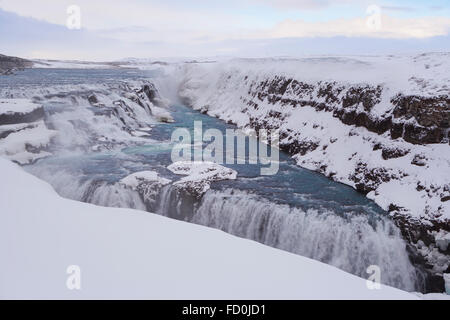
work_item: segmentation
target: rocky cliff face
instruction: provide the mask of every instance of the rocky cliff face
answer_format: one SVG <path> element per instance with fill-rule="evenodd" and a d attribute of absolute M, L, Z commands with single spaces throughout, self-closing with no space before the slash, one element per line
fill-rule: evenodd
<path fill-rule="evenodd" d="M 392 61 L 382 60 L 376 65 L 373 61 L 326 63 L 317 66 L 317 61 L 286 62 L 272 61 L 263 64 L 250 61 L 230 63 L 208 68 L 198 66 L 185 69 L 185 80 L 181 86 L 180 95 L 194 108 L 236 124 L 242 128 L 265 129 L 277 129 L 280 133 L 280 148 L 292 154 L 300 166 L 322 173 L 332 179 L 352 186 L 372 199 L 388 212 L 401 229 L 404 237 L 414 246 L 420 249 L 431 269 L 439 275 L 450 266 L 450 246 L 438 247 L 437 234 L 450 232 L 450 159 L 449 136 L 450 112 L 449 79 L 418 72 L 418 68 L 405 65 L 401 70 L 405 73 L 404 78 L 392 80 L 397 76 L 383 69 L 389 64 L 396 66 Z M 432 56 L 438 75 L 445 63 L 450 62 L 450 56 Z M 413 63 L 429 62 L 430 57 L 413 57 Z M 308 70 L 312 73 L 322 69 L 330 73 L 309 75 L 301 71 Z M 368 71 L 378 73 L 371 77 L 365 75 Z M 414 70 L 417 74 L 407 74 L 407 68 Z"/>
<path fill-rule="evenodd" d="M 366 84 L 345 86 L 336 82 L 321 81 L 312 84 L 281 76 L 276 76 L 267 80 L 251 84 L 248 93 L 250 99 L 246 104 L 256 110 L 261 102 L 266 101 L 270 104 L 278 105 L 282 108 L 289 106 L 293 108 L 308 106 L 312 107 L 316 110 L 330 112 L 344 124 L 363 127 L 372 132 L 379 134 L 389 133 L 392 139 L 402 138 L 406 141 L 415 144 L 448 143 L 449 139 L 450 117 L 450 98 L 447 94 L 434 97 L 398 94 L 392 98 L 390 102 L 392 106 L 389 111 L 383 114 L 371 113 L 372 109 L 381 102 L 381 97 L 384 89 L 382 85 L 370 85 Z M 281 117 L 282 113 L 269 113 L 268 117 L 277 118 Z M 264 119 L 267 123 L 270 119 Z"/>
<path fill-rule="evenodd" d="M 3 55 L 0 54 L 0 75 L 9 75 L 14 73 L 14 71 L 24 69 L 24 68 L 28 68 L 33 66 L 33 62 L 30 61 L 25 59 L 14 57 L 7 56 Z"/>

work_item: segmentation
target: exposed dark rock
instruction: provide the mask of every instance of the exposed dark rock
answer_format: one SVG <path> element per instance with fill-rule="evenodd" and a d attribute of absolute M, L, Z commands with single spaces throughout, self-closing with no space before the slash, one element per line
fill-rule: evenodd
<path fill-rule="evenodd" d="M 398 148 L 390 147 L 383 147 L 382 150 L 382 156 L 384 160 L 402 157 L 406 155 L 410 152 L 410 150 Z"/>
<path fill-rule="evenodd" d="M 291 154 L 299 154 L 304 155 L 317 149 L 319 145 L 317 142 L 311 141 L 292 141 L 291 143 L 287 143 L 287 144 L 280 143 L 280 147 L 282 150 L 287 152 Z"/>
<path fill-rule="evenodd" d="M 99 102 L 95 94 L 92 94 L 88 96 L 88 100 L 91 105 L 95 105 L 99 103 Z"/>
<path fill-rule="evenodd" d="M 301 107 L 310 106 L 319 111 L 326 111 L 331 112 L 345 124 L 359 126 L 379 134 L 389 131 L 393 139 L 402 138 L 409 142 L 417 144 L 440 143 L 448 139 L 447 134 L 450 122 L 449 99 L 447 95 L 432 98 L 417 96 L 410 96 L 398 95 L 391 100 L 393 107 L 392 115 L 388 113 L 381 116 L 370 113 L 372 109 L 381 102 L 381 97 L 383 90 L 383 86 L 357 85 L 345 87 L 335 82 L 319 82 L 315 84 L 310 84 L 280 76 L 275 77 L 250 86 L 249 94 L 253 99 L 246 102 L 248 106 L 254 109 L 258 109 L 259 101 L 265 100 L 271 104 L 278 103 L 282 106 Z M 417 124 L 411 123 L 410 118 L 416 119 Z M 320 99 L 326 102 L 316 102 Z"/>
<path fill-rule="evenodd" d="M 377 189 L 380 184 L 384 182 L 389 182 L 392 178 L 391 174 L 384 168 L 373 168 L 369 169 L 365 163 L 358 163 L 354 173 L 350 176 L 350 180 L 355 181 L 355 188 L 360 192 L 366 194 Z"/>
<path fill-rule="evenodd" d="M 19 70 L 33 66 L 33 62 L 23 59 L 15 57 L 8 56 L 2 55 L 0 53 L 0 74 L 6 75 L 10 75 L 14 73 L 14 71 Z"/>
<path fill-rule="evenodd" d="M 4 125 L 22 123 L 29 123 L 34 122 L 40 120 L 44 118 L 45 114 L 43 107 L 39 107 L 37 108 L 31 112 L 27 113 L 8 113 L 0 114 L 0 125 Z"/>
<path fill-rule="evenodd" d="M 421 154 L 416 154 L 411 162 L 411 164 L 418 166 L 425 166 L 426 164 L 426 156 Z"/>
<path fill-rule="evenodd" d="M 364 86 L 353 87 L 349 88 L 345 96 L 342 100 L 342 107 L 346 108 L 358 106 L 360 104 L 363 106 L 365 111 L 369 111 L 377 104 L 381 101 L 380 96 L 381 98 L 382 88 L 381 86 L 373 87 L 368 85 Z"/>
<path fill-rule="evenodd" d="M 26 130 L 35 127 L 35 125 L 31 124 L 19 129 L 15 129 L 11 130 L 0 131 L 0 139 L 3 139 L 10 135 L 10 134 L 24 130 Z"/>
<path fill-rule="evenodd" d="M 425 283 L 425 292 L 430 293 L 443 293 L 445 290 L 445 282 L 442 276 L 438 275 L 432 275 L 432 274 L 427 277 L 427 281 Z"/>
<path fill-rule="evenodd" d="M 419 125 L 426 127 L 437 126 L 435 127 L 449 128 L 450 124 L 450 99 L 447 95 L 443 95 L 435 97 L 424 97 L 412 95 L 413 96 L 406 96 L 399 94 L 390 101 L 395 105 L 394 114 L 394 118 L 404 117 L 408 119 L 412 118 L 416 119 Z"/>
<path fill-rule="evenodd" d="M 159 98 L 159 95 L 154 85 L 152 84 L 144 84 L 141 90 L 153 104 L 158 105 L 158 103 L 157 99 Z"/>
<path fill-rule="evenodd" d="M 450 125 L 450 99 L 447 94 L 435 97 L 423 97 L 414 95 L 406 96 L 399 94 L 390 101 L 395 107 L 393 113 L 395 119 L 400 118 L 406 120 L 415 119 L 418 125 L 414 125 L 409 122 L 395 129 L 394 135 L 397 136 L 403 130 L 403 138 L 407 141 L 413 143 L 439 143 L 443 140 Z"/>

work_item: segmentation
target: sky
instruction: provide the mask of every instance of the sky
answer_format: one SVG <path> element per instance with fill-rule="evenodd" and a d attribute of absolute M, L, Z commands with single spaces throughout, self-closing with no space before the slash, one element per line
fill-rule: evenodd
<path fill-rule="evenodd" d="M 0 0 L 0 53 L 32 58 L 95 60 L 115 60 L 128 57 L 145 58 L 231 56 L 251 57 L 274 56 L 296 56 L 312 54 L 388 54 L 433 51 L 450 51 L 450 0 L 230 0 L 224 1 L 202 0 Z M 78 6 L 75 11 L 68 10 L 72 5 Z"/>

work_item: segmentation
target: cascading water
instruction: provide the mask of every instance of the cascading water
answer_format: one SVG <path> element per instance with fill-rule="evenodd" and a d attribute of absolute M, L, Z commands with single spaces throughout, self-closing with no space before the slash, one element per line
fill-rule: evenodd
<path fill-rule="evenodd" d="M 139 192 L 123 186 L 118 183 L 110 183 L 93 179 L 85 182 L 76 182 L 73 175 L 65 174 L 54 175 L 48 171 L 30 170 L 51 183 L 60 194 L 66 197 L 102 206 L 130 208 L 150 211 L 169 217 L 215 228 L 240 237 L 257 241 L 266 245 L 311 258 L 334 266 L 361 277 L 367 277 L 366 268 L 371 265 L 379 266 L 382 273 L 382 283 L 410 291 L 422 289 L 424 280 L 420 272 L 412 266 L 406 248 L 406 243 L 402 238 L 399 230 L 387 217 L 375 216 L 369 212 L 365 214 L 350 211 L 342 215 L 326 209 L 320 210 L 310 209 L 305 211 L 285 204 L 277 204 L 252 193 L 235 189 L 209 190 L 200 201 L 171 186 L 165 186 L 157 193 Z"/>
<path fill-rule="evenodd" d="M 279 174 L 261 178 L 257 173 L 260 168 L 232 166 L 239 173 L 237 181 L 217 183 L 200 199 L 190 196 L 169 184 L 159 188 L 150 185 L 147 189 L 133 190 L 118 182 L 133 172 L 152 170 L 173 181 L 180 179 L 165 168 L 170 164 L 170 134 L 176 127 L 192 127 L 194 120 L 201 119 L 207 128 L 225 129 L 227 125 L 218 120 L 180 106 L 171 108 L 175 123 L 157 123 L 136 100 L 126 92 L 130 87 L 98 84 L 80 85 L 75 79 L 76 87 L 63 94 L 58 94 L 59 90 L 57 86 L 41 89 L 29 89 L 25 95 L 39 101 L 44 105 L 46 112 L 46 123 L 61 133 L 52 150 L 55 155 L 25 167 L 28 171 L 48 182 L 64 197 L 104 206 L 133 208 L 153 212 L 170 217 L 219 229 L 237 236 L 257 241 L 270 246 L 315 259 L 327 263 L 364 278 L 368 276 L 366 270 L 369 265 L 378 265 L 381 269 L 381 282 L 410 291 L 423 291 L 422 272 L 411 263 L 406 244 L 397 228 L 376 205 L 350 188 L 298 167 L 287 155 L 281 154 Z M 148 137 L 135 136 L 133 132 L 149 126 Z M 2 89 L 1 93 L 15 96 L 19 94 L 17 90 Z M 116 114 L 108 114 L 101 104 L 117 109 Z M 159 86 L 165 86 L 165 91 L 169 92 L 171 85 L 162 81 Z M 93 91 L 98 102 L 89 101 L 89 94 Z M 96 71 L 96 77 L 101 81 L 100 71 Z M 120 100 L 124 102 L 119 105 L 113 103 Z"/>
<path fill-rule="evenodd" d="M 213 191 L 206 194 L 193 218 L 193 222 L 219 229 L 237 236 L 254 240 L 268 245 L 330 264 L 346 271 L 363 277 L 367 277 L 366 268 L 371 265 L 378 265 L 382 273 L 383 282 L 399 288 L 411 291 L 415 289 L 416 272 L 410 262 L 405 249 L 406 245 L 402 239 L 399 231 L 391 221 L 380 217 L 371 222 L 367 215 L 346 213 L 343 217 L 331 211 L 303 210 L 271 202 L 245 192 L 234 190 L 226 190 L 223 192 Z"/>

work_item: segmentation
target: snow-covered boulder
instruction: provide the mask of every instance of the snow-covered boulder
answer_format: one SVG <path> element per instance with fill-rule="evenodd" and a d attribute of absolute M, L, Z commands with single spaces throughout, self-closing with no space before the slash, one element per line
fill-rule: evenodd
<path fill-rule="evenodd" d="M 137 172 L 130 175 L 120 180 L 120 183 L 124 185 L 133 189 L 137 189 L 140 185 L 147 183 L 156 183 L 161 185 L 165 185 L 170 184 L 171 180 L 160 177 L 157 172 L 153 171 L 144 171 L 140 172 Z"/>
<path fill-rule="evenodd" d="M 205 192 L 209 190 L 212 182 L 223 180 L 235 180 L 237 176 L 237 171 L 212 162 L 180 161 L 172 164 L 167 168 L 175 174 L 187 176 L 174 183 L 174 186 L 187 191 L 189 193 L 197 197 L 201 197 Z"/>
<path fill-rule="evenodd" d="M 145 202 L 150 204 L 154 203 L 157 196 L 160 192 L 161 188 L 171 183 L 171 180 L 164 178 L 159 176 L 157 172 L 153 171 L 143 171 L 134 173 L 120 180 L 119 184 L 128 188 L 130 188 L 138 192 L 144 198 Z"/>

